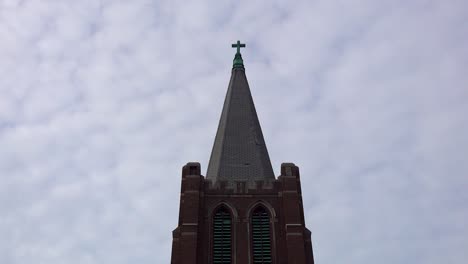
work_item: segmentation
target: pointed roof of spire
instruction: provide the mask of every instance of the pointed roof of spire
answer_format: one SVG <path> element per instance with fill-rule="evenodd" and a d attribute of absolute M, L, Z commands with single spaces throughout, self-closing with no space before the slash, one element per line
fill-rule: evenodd
<path fill-rule="evenodd" d="M 248 181 L 271 180 L 275 179 L 272 167 L 259 122 L 247 80 L 243 64 L 239 64 L 242 59 L 238 48 L 234 61 L 233 69 L 217 132 L 207 171 L 207 178 L 215 182 L 219 180 L 230 181 Z"/>

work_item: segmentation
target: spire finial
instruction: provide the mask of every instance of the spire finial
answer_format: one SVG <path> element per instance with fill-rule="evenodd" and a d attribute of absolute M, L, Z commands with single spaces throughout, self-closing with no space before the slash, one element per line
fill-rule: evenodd
<path fill-rule="evenodd" d="M 237 48 L 237 52 L 235 55 L 235 57 L 233 63 L 233 68 L 244 68 L 243 61 L 240 51 L 240 48 L 243 48 L 247 46 L 245 44 L 241 44 L 239 40 L 236 42 L 238 43 L 232 44 L 232 48 Z"/>

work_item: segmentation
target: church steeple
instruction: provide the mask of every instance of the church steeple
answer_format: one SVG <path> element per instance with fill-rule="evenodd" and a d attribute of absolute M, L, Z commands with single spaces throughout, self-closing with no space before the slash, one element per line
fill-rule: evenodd
<path fill-rule="evenodd" d="M 242 57 L 240 53 L 240 47 L 246 47 L 238 41 L 237 43 L 231 46 L 237 48 L 237 52 L 234 59 L 232 73 L 220 120 L 216 136 L 209 163 L 206 177 L 214 182 L 221 180 L 230 182 L 239 181 L 247 181 L 252 182 L 262 180 L 274 180 L 275 178 L 253 101 L 245 73 Z"/>
<path fill-rule="evenodd" d="M 277 263 L 314 264 L 310 231 L 305 225 L 300 172 L 298 167 L 292 163 L 282 163 L 279 177 L 275 178 L 245 73 L 245 69 L 239 49 L 246 46 L 238 41 L 233 47 L 237 48 L 230 80 L 206 176 L 202 176 L 200 162 L 189 162 L 182 168 L 179 219 L 177 228 L 172 232 L 173 238 L 171 264 L 243 263 Z"/>

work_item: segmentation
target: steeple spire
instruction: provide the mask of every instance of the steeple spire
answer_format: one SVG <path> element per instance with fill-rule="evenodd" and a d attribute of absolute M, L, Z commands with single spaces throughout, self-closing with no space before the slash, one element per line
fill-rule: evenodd
<path fill-rule="evenodd" d="M 208 167 L 207 175 L 207 179 L 214 181 L 222 180 L 230 182 L 239 181 L 248 181 L 252 182 L 262 180 L 274 180 L 275 178 L 253 101 L 245 73 L 243 62 L 240 53 L 240 47 L 246 47 L 238 41 L 237 44 L 231 45 L 237 48 L 233 69 L 220 120 Z"/>

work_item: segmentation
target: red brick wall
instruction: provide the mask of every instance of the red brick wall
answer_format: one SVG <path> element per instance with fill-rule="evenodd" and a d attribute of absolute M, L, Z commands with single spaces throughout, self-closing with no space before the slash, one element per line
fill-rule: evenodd
<path fill-rule="evenodd" d="M 281 174 L 275 182 L 267 183 L 259 182 L 255 183 L 237 182 L 231 187 L 225 182 L 219 182 L 214 185 L 200 174 L 200 163 L 189 163 L 183 167 L 179 219 L 179 224 L 173 233 L 172 264 L 211 264 L 212 238 L 212 214 L 219 205 L 223 204 L 232 211 L 233 219 L 233 263 L 240 264 L 251 263 L 251 243 L 250 238 L 251 232 L 250 215 L 253 208 L 261 204 L 270 212 L 273 263 L 282 264 L 313 264 L 313 256 L 309 230 L 305 228 L 299 171 L 298 167 L 291 163 L 283 163 L 281 169 Z"/>

